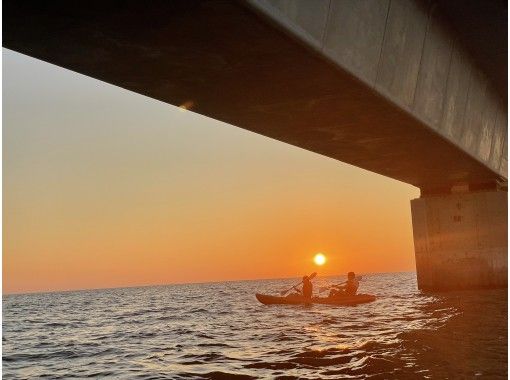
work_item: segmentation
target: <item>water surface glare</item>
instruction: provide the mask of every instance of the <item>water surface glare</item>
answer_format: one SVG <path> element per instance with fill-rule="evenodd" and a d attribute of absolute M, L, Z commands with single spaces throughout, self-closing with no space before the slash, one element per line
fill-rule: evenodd
<path fill-rule="evenodd" d="M 268 307 L 259 303 L 253 295 L 257 292 L 275 294 L 294 283 L 296 279 L 249 281 L 111 289 L 86 291 L 3 296 L 3 378 L 8 379 L 52 378 L 203 379 L 256 378 L 307 379 L 470 378 L 507 378 L 507 290 L 491 290 L 430 295 L 417 291 L 415 273 L 365 274 L 359 292 L 378 295 L 376 302 L 353 307 L 272 305 Z M 319 286 L 344 279 L 327 277 L 314 279 L 315 293 Z"/>

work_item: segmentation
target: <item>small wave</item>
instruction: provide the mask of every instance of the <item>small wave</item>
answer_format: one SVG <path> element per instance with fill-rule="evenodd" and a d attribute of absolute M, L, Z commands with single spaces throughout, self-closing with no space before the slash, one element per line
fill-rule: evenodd
<path fill-rule="evenodd" d="M 117 375 L 116 372 L 112 371 L 97 371 L 99 372 L 94 372 L 84 375 L 84 377 L 89 378 L 98 378 L 111 377 L 109 376 L 114 377 Z"/>
<path fill-rule="evenodd" d="M 115 348 L 109 347 L 111 348 L 107 348 L 101 351 L 99 351 L 93 352 L 88 355 L 90 357 L 97 357 L 107 355 L 112 355 L 119 354 L 120 352 L 120 350 Z"/>
<path fill-rule="evenodd" d="M 186 354 L 181 356 L 182 359 L 194 359 L 195 362 L 202 363 L 217 362 L 226 360 L 228 358 L 218 353 L 212 352 L 210 353 L 194 355 L 196 354 Z M 185 362 L 189 363 L 189 360 Z"/>
<path fill-rule="evenodd" d="M 83 354 L 79 352 L 72 350 L 60 350 L 52 352 L 34 354 L 30 353 L 20 353 L 9 355 L 3 355 L 3 362 L 10 362 L 37 361 L 55 359 L 69 359 L 81 357 Z"/>
<path fill-rule="evenodd" d="M 209 310 L 202 308 L 195 308 L 190 310 L 190 313 L 209 313 Z"/>
<path fill-rule="evenodd" d="M 169 321 L 177 319 L 175 315 L 165 315 L 154 318 L 154 319 L 158 321 Z"/>
<path fill-rule="evenodd" d="M 314 358 L 319 358 L 324 357 L 328 355 L 342 353 L 344 353 L 348 351 L 336 348 L 327 348 L 329 349 L 319 350 L 307 350 L 303 352 L 294 354 L 293 356 L 299 358 L 307 358 L 311 357 Z"/>
<path fill-rule="evenodd" d="M 279 334 L 275 339 L 276 342 L 283 342 L 296 340 L 296 338 L 292 337 L 289 336 L 284 334 Z"/>
<path fill-rule="evenodd" d="M 399 348 L 400 344 L 400 340 L 390 341 L 385 341 L 383 342 L 370 340 L 361 344 L 358 349 L 368 352 L 373 352 L 381 350 L 387 350 L 390 348 Z"/>
<path fill-rule="evenodd" d="M 277 362 L 273 363 L 267 362 L 259 362 L 257 363 L 253 363 L 244 365 L 243 367 L 249 369 L 258 369 L 279 370 L 287 370 L 296 368 L 298 365 L 297 363 L 287 362 Z"/>
<path fill-rule="evenodd" d="M 195 336 L 199 338 L 206 339 L 214 339 L 213 337 L 207 334 L 203 333 L 197 333 Z"/>
<path fill-rule="evenodd" d="M 173 329 L 168 330 L 168 332 L 172 332 L 171 333 L 179 336 L 184 335 L 190 335 L 194 333 L 194 331 L 190 329 L 182 327 L 178 327 Z"/>
<path fill-rule="evenodd" d="M 178 374 L 179 377 L 185 379 L 190 378 L 200 380 L 227 380 L 232 379 L 245 380 L 250 380 L 258 378 L 250 375 L 242 374 L 237 374 L 228 372 L 216 371 L 204 373 L 182 373 Z"/>
<path fill-rule="evenodd" d="M 67 323 L 55 322 L 49 322 L 44 324 L 45 327 L 66 327 L 68 325 Z"/>
<path fill-rule="evenodd" d="M 229 348 L 234 347 L 230 345 L 225 343 L 199 343 L 195 346 L 200 347 L 226 347 L 224 348 L 231 347 Z"/>
<path fill-rule="evenodd" d="M 329 325 L 336 324 L 338 323 L 338 319 L 336 318 L 325 318 L 316 325 L 322 326 L 326 326 Z"/>
<path fill-rule="evenodd" d="M 127 335 L 127 336 L 131 338 L 148 338 L 153 337 L 157 335 L 155 332 L 149 331 L 142 331 L 134 333 Z"/>
<path fill-rule="evenodd" d="M 293 359 L 290 362 L 307 365 L 313 367 L 317 367 L 330 366 L 344 364 L 349 363 L 351 359 L 349 356 L 338 356 L 336 357 L 327 357 L 329 358 L 324 357 L 320 358 L 314 357 L 305 357 Z"/>

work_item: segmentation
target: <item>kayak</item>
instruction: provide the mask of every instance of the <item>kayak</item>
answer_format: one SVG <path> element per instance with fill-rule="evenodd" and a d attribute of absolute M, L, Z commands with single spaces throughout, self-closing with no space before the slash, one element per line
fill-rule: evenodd
<path fill-rule="evenodd" d="M 321 304 L 341 306 L 346 306 L 367 303 L 375 301 L 376 297 L 368 294 L 358 294 L 354 296 L 319 297 L 313 297 L 310 299 L 296 295 L 291 295 L 284 297 L 274 296 L 256 293 L 257 300 L 266 305 L 275 304 L 288 304 L 292 305 L 303 304 Z"/>

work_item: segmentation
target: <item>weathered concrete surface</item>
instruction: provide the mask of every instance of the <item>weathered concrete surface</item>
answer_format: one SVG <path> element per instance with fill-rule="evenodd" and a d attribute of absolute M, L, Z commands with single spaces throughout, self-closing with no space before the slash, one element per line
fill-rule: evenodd
<path fill-rule="evenodd" d="M 498 154 L 502 138 L 503 126 L 495 124 L 495 114 L 501 114 L 506 119 L 506 96 L 501 96 L 502 83 L 489 83 L 487 73 L 482 71 L 463 43 L 470 32 L 460 34 L 453 30 L 442 11 L 451 7 L 441 1 L 401 0 L 356 0 L 330 1 L 329 9 L 325 12 L 323 2 L 318 8 L 313 1 L 247 0 L 250 4 L 280 25 L 285 30 L 364 82 L 379 93 L 501 176 L 507 179 L 507 172 L 502 155 Z M 462 3 L 456 11 L 450 9 L 456 24 L 462 24 Z M 311 17 L 304 22 L 296 19 L 295 14 L 307 14 Z M 478 5 L 474 10 L 492 8 L 493 4 L 486 7 Z M 498 4 L 502 10 L 506 9 L 505 5 Z M 488 63 L 485 67 L 495 67 Z M 495 11 L 489 16 L 494 18 Z M 488 41 L 479 45 L 487 45 Z"/>
<path fill-rule="evenodd" d="M 5 47 L 175 105 L 186 104 L 189 109 L 232 124 L 422 188 L 432 188 L 457 184 L 495 182 L 506 179 L 506 109 L 481 71 L 474 67 L 457 40 L 441 22 L 436 8 L 425 2 L 409 0 L 319 0 L 255 0 L 247 2 L 191 0 L 141 2 L 137 1 L 37 2 L 18 0 L 4 3 L 3 43 Z"/>
<path fill-rule="evenodd" d="M 455 31 L 458 36 L 457 44 L 462 44 L 473 58 L 475 62 L 490 79 L 505 103 L 507 103 L 508 55 L 508 0 L 435 0 L 441 13 L 446 14 L 448 23 Z"/>
<path fill-rule="evenodd" d="M 476 288 L 507 287 L 507 231 L 508 227 L 507 216 L 507 191 L 486 191 L 484 192 L 471 192 L 420 198 L 411 201 L 418 285 L 421 290 L 446 290 Z"/>

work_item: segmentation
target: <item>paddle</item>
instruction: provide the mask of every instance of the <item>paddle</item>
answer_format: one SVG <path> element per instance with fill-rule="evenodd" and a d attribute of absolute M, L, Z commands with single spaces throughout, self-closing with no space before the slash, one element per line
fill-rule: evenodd
<path fill-rule="evenodd" d="M 285 296 L 287 293 L 296 287 L 302 284 L 303 281 L 302 281 L 297 284 L 288 289 L 289 290 L 281 291 L 280 294 L 281 296 Z M 310 280 L 314 278 L 317 274 L 318 273 L 314 272 L 309 276 L 308 277 Z"/>
<path fill-rule="evenodd" d="M 342 285 L 348 282 L 346 281 L 343 282 L 339 284 L 330 285 L 322 287 L 319 288 L 319 293 L 325 292 L 324 291 L 332 288 L 333 287 Z M 361 276 L 356 276 L 356 279 L 359 281 L 361 281 L 363 277 Z"/>

